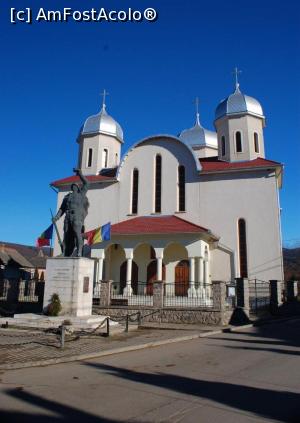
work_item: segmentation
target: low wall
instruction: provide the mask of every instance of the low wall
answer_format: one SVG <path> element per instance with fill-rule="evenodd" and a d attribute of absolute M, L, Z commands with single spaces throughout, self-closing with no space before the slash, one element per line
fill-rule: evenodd
<path fill-rule="evenodd" d="M 109 316 L 113 318 L 118 317 L 129 315 L 140 311 L 142 316 L 145 316 L 154 312 L 157 311 L 157 312 L 142 319 L 145 322 L 177 323 L 193 324 L 198 323 L 208 325 L 227 325 L 229 322 L 233 312 L 232 310 L 226 310 L 221 313 L 221 311 L 210 308 L 196 309 L 168 308 L 158 309 L 150 308 L 118 307 L 94 307 L 94 313 Z"/>

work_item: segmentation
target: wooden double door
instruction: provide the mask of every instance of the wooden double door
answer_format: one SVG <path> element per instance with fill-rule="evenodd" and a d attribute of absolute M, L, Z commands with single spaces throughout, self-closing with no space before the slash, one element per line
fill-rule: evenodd
<path fill-rule="evenodd" d="M 187 296 L 188 292 L 189 284 L 189 261 L 187 260 L 182 260 L 176 265 L 175 270 L 175 296 Z"/>

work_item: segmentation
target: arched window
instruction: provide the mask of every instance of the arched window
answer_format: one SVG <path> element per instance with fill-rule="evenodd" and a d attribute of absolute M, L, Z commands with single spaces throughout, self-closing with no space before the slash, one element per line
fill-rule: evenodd
<path fill-rule="evenodd" d="M 222 156 L 225 156 L 226 152 L 225 136 L 222 136 L 221 139 L 221 150 Z"/>
<path fill-rule="evenodd" d="M 104 149 L 103 151 L 102 162 L 102 168 L 107 168 L 108 166 L 108 149 Z"/>
<path fill-rule="evenodd" d="M 241 132 L 239 131 L 237 131 L 235 135 L 236 149 L 236 151 L 237 153 L 242 152 L 242 141 Z"/>
<path fill-rule="evenodd" d="M 244 219 L 239 219 L 238 224 L 238 232 L 239 252 L 240 276 L 245 278 L 248 277 L 247 253 L 247 249 L 246 230 L 246 223 Z"/>
<path fill-rule="evenodd" d="M 185 167 L 182 165 L 181 164 L 178 168 L 178 211 L 185 211 Z"/>
<path fill-rule="evenodd" d="M 131 213 L 133 214 L 137 214 L 138 212 L 138 189 L 139 175 L 139 171 L 136 169 L 133 170 L 132 179 L 132 196 Z"/>
<path fill-rule="evenodd" d="M 87 160 L 87 167 L 91 167 L 92 166 L 93 150 L 94 149 L 90 148 L 88 149 Z"/>
<path fill-rule="evenodd" d="M 157 213 L 161 213 L 161 185 L 162 165 L 162 159 L 160 155 L 156 155 L 155 168 L 155 212 Z"/>
<path fill-rule="evenodd" d="M 254 147 L 255 153 L 259 153 L 259 144 L 258 133 L 254 132 Z"/>

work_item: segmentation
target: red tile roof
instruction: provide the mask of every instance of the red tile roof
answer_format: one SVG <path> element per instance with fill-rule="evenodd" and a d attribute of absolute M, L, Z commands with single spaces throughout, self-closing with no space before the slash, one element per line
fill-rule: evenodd
<path fill-rule="evenodd" d="M 199 159 L 203 169 L 199 172 L 218 172 L 235 170 L 244 169 L 263 168 L 270 167 L 274 168 L 282 165 L 278 162 L 273 161 L 260 158 L 255 159 L 250 161 L 236 162 L 229 162 L 220 160 L 216 157 L 211 157 L 207 158 Z"/>
<path fill-rule="evenodd" d="M 116 172 L 116 168 L 112 169 L 107 169 L 104 174 L 104 171 L 102 174 L 96 175 L 88 175 L 86 176 L 89 182 L 94 183 L 99 182 L 103 182 L 116 179 L 115 178 Z M 77 183 L 81 181 L 77 175 L 73 175 L 73 176 L 68 177 L 51 182 L 51 185 L 57 187 L 64 185 L 69 185 L 73 183 Z"/>
<path fill-rule="evenodd" d="M 125 235 L 148 234 L 160 234 L 183 233 L 209 233 L 211 232 L 207 229 L 187 221 L 176 216 L 142 216 L 127 220 L 112 225 L 111 230 L 112 235 Z"/>
<path fill-rule="evenodd" d="M 211 157 L 207 158 L 199 159 L 202 166 L 200 173 L 209 172 L 220 172 L 237 170 L 244 169 L 253 169 L 271 167 L 276 168 L 274 167 L 283 166 L 278 162 L 267 160 L 262 158 L 258 158 L 250 161 L 236 162 L 230 162 L 219 160 L 218 161 L 218 157 Z M 113 180 L 115 180 L 116 173 L 117 167 L 112 169 L 106 169 L 102 174 L 98 175 L 90 175 L 86 178 L 92 183 L 103 182 Z M 54 181 L 51 184 L 52 186 L 57 187 L 65 185 L 70 185 L 74 183 L 80 182 L 79 177 L 75 175 L 68 177 Z"/>

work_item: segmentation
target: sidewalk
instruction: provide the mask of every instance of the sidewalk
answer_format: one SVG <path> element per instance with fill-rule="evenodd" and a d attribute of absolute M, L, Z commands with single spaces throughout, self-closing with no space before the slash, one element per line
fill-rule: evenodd
<path fill-rule="evenodd" d="M 60 346 L 60 340 L 58 336 L 52 333 L 47 333 L 40 331 L 13 329 L 0 329 L 0 370 L 16 369 L 20 368 L 40 366 L 73 361 L 96 357 L 140 349 L 153 347 L 164 344 L 192 339 L 204 336 L 211 332 L 212 334 L 220 331 L 225 328 L 200 325 L 175 325 L 145 324 L 142 328 L 130 327 L 130 333 L 118 332 L 107 338 L 98 334 L 89 335 L 83 334 L 77 338 L 72 335 L 66 336 L 65 345 L 63 349 Z"/>

